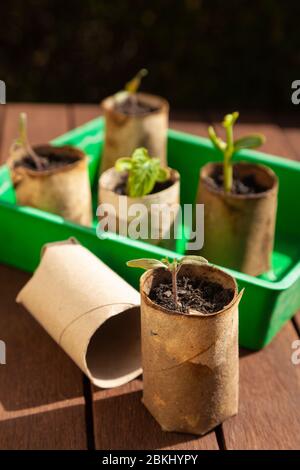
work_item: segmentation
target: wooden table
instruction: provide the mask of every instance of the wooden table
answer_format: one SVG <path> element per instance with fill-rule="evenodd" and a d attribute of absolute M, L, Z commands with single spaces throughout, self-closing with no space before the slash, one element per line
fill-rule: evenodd
<path fill-rule="evenodd" d="M 138 379 L 125 386 L 110 390 L 101 390 L 93 388 L 81 372 L 26 311 L 15 303 L 16 294 L 28 279 L 30 275 L 6 266 L 0 266 L 0 339 L 5 341 L 7 346 L 7 365 L 0 365 L 0 449 L 9 449 L 204 449 L 300 449 L 300 367 L 291 363 L 292 343 L 300 335 L 300 315 L 288 322 L 272 343 L 261 352 L 241 351 L 240 368 L 240 414 L 202 438 L 188 435 L 163 432 L 141 403 L 142 380 Z M 9 146 L 16 134 L 18 114 L 22 111 L 28 112 L 31 143 L 43 143 L 97 116 L 99 111 L 97 106 L 83 105 L 53 105 L 9 104 L 0 106 L 0 135 L 1 151 L 0 160 L 5 161 Z M 262 150 L 290 158 L 300 158 L 300 130 L 286 119 L 264 116 L 242 114 L 242 124 L 237 125 L 237 134 L 255 130 L 263 132 L 268 139 Z M 206 136 L 207 122 L 220 120 L 221 112 L 209 115 L 176 115 L 170 127 Z"/>

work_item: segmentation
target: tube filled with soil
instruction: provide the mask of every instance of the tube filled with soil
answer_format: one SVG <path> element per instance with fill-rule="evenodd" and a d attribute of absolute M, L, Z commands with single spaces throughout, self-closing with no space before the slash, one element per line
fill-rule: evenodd
<path fill-rule="evenodd" d="M 91 193 L 88 172 L 87 156 L 79 149 L 69 146 L 56 147 L 49 145 L 34 146 L 34 155 L 28 154 L 26 148 L 15 146 L 11 147 L 10 156 L 8 162 L 18 204 L 32 207 L 59 215 L 66 219 L 83 225 L 90 226 L 92 221 Z"/>
<path fill-rule="evenodd" d="M 128 95 L 126 98 L 120 101 L 116 98 L 117 95 L 111 96 L 102 101 L 101 106 L 105 119 L 105 142 L 101 165 L 101 172 L 113 167 L 117 159 L 132 154 L 137 147 L 146 147 L 150 155 L 160 158 L 162 165 L 167 167 L 167 159 L 166 155 L 167 147 L 167 136 L 169 109 L 169 105 L 167 101 L 159 96 L 143 93 L 134 93 Z"/>
<path fill-rule="evenodd" d="M 233 184 L 231 192 L 223 192 L 223 177 L 222 164 L 216 163 L 210 163 L 201 168 L 197 202 L 204 205 L 204 229 L 205 233 L 204 244 L 201 254 L 212 262 L 227 267 L 255 276 L 268 271 L 271 267 L 271 257 L 273 248 L 277 206 L 278 181 L 274 172 L 269 168 L 259 164 L 252 164 L 244 162 L 233 165 Z"/>
<path fill-rule="evenodd" d="M 69 241 L 49 244 L 44 247 L 41 262 L 33 276 L 17 296 L 17 302 L 23 305 L 73 360 L 95 385 L 104 388 L 115 387 L 124 384 L 141 374 L 140 325 L 139 293 L 94 255 L 71 238 Z"/>
<path fill-rule="evenodd" d="M 239 379 L 238 354 L 238 306 L 242 293 L 238 294 L 236 282 L 230 275 L 210 265 L 182 265 L 177 281 L 178 303 L 176 309 L 173 299 L 171 273 L 163 268 L 147 271 L 141 278 L 142 346 L 143 378 L 144 382 L 143 403 L 165 431 L 184 432 L 203 435 L 226 419 L 236 414 L 238 410 L 238 383 Z"/>
<path fill-rule="evenodd" d="M 123 172 L 121 173 L 112 168 L 103 173 L 99 180 L 99 205 L 103 208 L 103 212 L 107 225 L 111 227 L 111 230 L 134 239 L 135 235 L 134 229 L 136 228 L 141 240 L 153 244 L 158 244 L 170 249 L 174 248 L 174 243 L 177 217 L 179 212 L 180 192 L 180 178 L 179 173 L 175 170 L 169 168 L 170 176 L 166 182 L 157 182 L 150 194 L 140 197 L 130 197 L 126 195 L 126 188 L 128 175 Z M 134 205 L 141 205 L 140 208 Z"/>

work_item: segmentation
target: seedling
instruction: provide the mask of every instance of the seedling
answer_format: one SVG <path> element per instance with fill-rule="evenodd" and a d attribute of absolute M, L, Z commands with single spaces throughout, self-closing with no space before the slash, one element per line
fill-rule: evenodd
<path fill-rule="evenodd" d="M 208 127 L 208 132 L 210 139 L 214 145 L 223 155 L 223 184 L 225 192 L 230 192 L 232 189 L 233 176 L 232 163 L 232 158 L 235 152 L 247 148 L 249 149 L 258 147 L 265 142 L 265 137 L 260 134 L 255 134 L 243 137 L 234 141 L 233 136 L 233 127 L 239 116 L 239 112 L 232 112 L 234 113 L 225 115 L 222 125 L 224 127 L 226 134 L 226 142 L 219 137 L 212 126 Z"/>
<path fill-rule="evenodd" d="M 168 168 L 161 167 L 160 160 L 157 158 L 152 158 L 148 153 L 147 149 L 143 148 L 137 148 L 133 153 L 131 157 L 118 159 L 115 165 L 115 169 L 119 172 L 128 172 L 127 186 L 126 191 L 127 195 L 131 197 L 141 197 L 151 193 L 157 181 L 158 182 L 166 182 L 170 177 L 170 172 Z"/>
<path fill-rule="evenodd" d="M 23 148 L 25 151 L 31 158 L 33 162 L 37 169 L 38 170 L 43 170 L 43 166 L 42 159 L 36 153 L 31 146 L 28 139 L 27 126 L 27 117 L 26 113 L 20 113 L 19 120 L 19 136 L 15 143 L 17 145 Z"/>
<path fill-rule="evenodd" d="M 208 261 L 204 258 L 200 256 L 185 256 L 178 260 L 175 258 L 171 263 L 166 257 L 161 260 L 153 259 L 149 259 L 145 258 L 133 260 L 126 262 L 127 266 L 141 268 L 146 270 L 162 268 L 167 270 L 171 273 L 172 277 L 172 292 L 174 304 L 177 311 L 178 307 L 177 281 L 178 274 L 182 265 L 187 264 L 199 265 L 208 264 Z"/>
<path fill-rule="evenodd" d="M 121 102 L 125 100 L 130 96 L 134 95 L 138 90 L 140 86 L 143 77 L 144 77 L 148 74 L 148 70 L 144 68 L 143 68 L 128 82 L 126 84 L 123 90 L 120 91 L 115 94 L 115 100 L 120 103 Z"/>

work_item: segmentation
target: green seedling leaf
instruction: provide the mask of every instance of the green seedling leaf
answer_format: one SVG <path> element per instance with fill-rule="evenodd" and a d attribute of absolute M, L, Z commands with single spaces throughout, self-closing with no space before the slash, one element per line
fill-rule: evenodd
<path fill-rule="evenodd" d="M 161 167 L 159 159 L 150 157 L 146 148 L 137 148 L 133 153 L 131 158 L 124 158 L 118 159 L 115 165 L 115 169 L 118 171 L 128 171 L 127 195 L 131 197 L 142 197 L 150 193 L 153 189 L 157 181 L 162 182 L 167 180 L 170 176 L 169 170 Z"/>
<path fill-rule="evenodd" d="M 160 167 L 156 178 L 158 182 L 163 182 L 167 181 L 170 177 L 170 170 L 167 168 L 162 168 Z"/>
<path fill-rule="evenodd" d="M 141 259 L 137 259 L 129 261 L 125 264 L 130 267 L 134 267 L 141 268 L 147 270 L 161 268 L 167 268 L 166 264 L 165 264 L 161 261 L 154 259 L 143 258 Z"/>
<path fill-rule="evenodd" d="M 115 165 L 115 169 L 119 172 L 128 171 L 130 171 L 132 167 L 132 159 L 128 157 L 129 158 L 125 157 L 126 158 L 119 158 L 116 163 Z"/>
<path fill-rule="evenodd" d="M 234 151 L 236 151 L 247 148 L 256 148 L 260 146 L 265 142 L 265 138 L 263 135 L 259 134 L 256 134 L 252 135 L 246 136 L 236 140 L 234 143 Z"/>
<path fill-rule="evenodd" d="M 225 115 L 225 116 L 223 120 L 222 124 L 224 128 L 232 128 L 233 126 L 237 120 L 239 116 L 239 113 L 237 112 L 233 112 L 233 113 Z"/>
<path fill-rule="evenodd" d="M 125 90 L 122 90 L 114 94 L 114 99 L 117 104 L 121 104 L 123 102 L 128 98 L 129 94 L 129 92 Z"/>
<path fill-rule="evenodd" d="M 164 258 L 160 261 L 156 259 L 148 259 L 146 258 L 133 260 L 126 262 L 127 266 L 132 267 L 136 267 L 141 268 L 146 270 L 153 269 L 162 268 L 166 269 L 170 272 L 172 279 L 172 291 L 175 308 L 177 311 L 178 305 L 177 275 L 180 269 L 183 264 L 197 264 L 199 265 L 208 264 L 208 261 L 204 258 L 200 256 L 194 256 L 185 256 L 178 261 L 176 258 L 171 262 L 166 258 Z"/>
<path fill-rule="evenodd" d="M 210 139 L 216 148 L 220 150 L 222 153 L 226 148 L 226 144 L 221 138 L 217 136 L 213 126 L 209 126 L 208 131 L 208 132 Z"/>
<path fill-rule="evenodd" d="M 178 262 L 180 265 L 187 264 L 199 265 L 208 264 L 208 261 L 203 257 L 199 256 L 195 256 L 191 255 L 192 256 L 185 256 L 178 261 L 180 262 Z"/>

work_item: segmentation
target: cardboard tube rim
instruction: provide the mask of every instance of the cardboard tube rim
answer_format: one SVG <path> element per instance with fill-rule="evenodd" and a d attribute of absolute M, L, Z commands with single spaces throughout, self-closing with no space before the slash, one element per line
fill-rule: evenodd
<path fill-rule="evenodd" d="M 148 102 L 152 104 L 154 101 L 157 103 L 158 109 L 156 110 L 137 115 L 126 114 L 114 108 L 115 99 L 114 95 L 109 96 L 102 100 L 100 104 L 100 109 L 105 113 L 109 113 L 119 118 L 130 118 L 143 119 L 153 115 L 156 115 L 162 113 L 169 113 L 170 106 L 168 101 L 164 98 L 158 95 L 150 94 L 148 93 L 138 92 L 134 94 L 146 103 Z"/>
<path fill-rule="evenodd" d="M 232 299 L 229 304 L 228 304 L 218 311 L 210 313 L 204 313 L 190 308 L 188 315 L 183 313 L 171 310 L 157 304 L 150 299 L 144 289 L 145 284 L 149 277 L 153 277 L 153 272 L 156 270 L 152 269 L 147 271 L 142 275 L 140 279 L 140 283 L 141 303 L 145 301 L 145 304 L 158 311 L 170 315 L 175 316 L 194 317 L 192 318 L 198 317 L 203 319 L 209 317 L 217 316 L 224 314 L 231 309 L 234 305 L 239 303 L 242 297 L 244 290 L 243 288 L 238 294 L 238 287 L 235 278 L 226 272 L 220 269 L 215 266 L 208 264 L 210 265 L 201 265 L 202 267 L 211 270 L 209 271 L 221 273 L 225 277 L 231 280 L 233 283 L 234 294 Z M 194 264 L 189 266 L 195 266 Z M 163 267 L 158 269 L 164 269 Z"/>
<path fill-rule="evenodd" d="M 45 177 L 67 171 L 71 170 L 83 162 L 88 162 L 87 156 L 81 149 L 74 147 L 70 145 L 56 146 L 49 144 L 40 144 L 34 146 L 33 149 L 38 153 L 38 148 L 48 148 L 58 152 L 61 151 L 67 150 L 74 154 L 78 160 L 72 163 L 59 167 L 51 169 L 45 170 L 32 170 L 28 168 L 24 167 L 16 167 L 12 164 L 23 158 L 24 155 L 18 159 L 13 159 L 13 161 L 8 162 L 11 170 L 19 174 L 27 174 L 33 177 Z"/>
<path fill-rule="evenodd" d="M 232 164 L 235 166 L 246 166 L 250 168 L 262 170 L 266 174 L 272 179 L 272 186 L 268 189 L 264 191 L 259 193 L 249 194 L 242 194 L 226 193 L 222 190 L 218 190 L 214 188 L 208 183 L 206 179 L 209 174 L 214 169 L 220 166 L 222 166 L 222 162 L 210 162 L 204 165 L 200 170 L 200 184 L 204 185 L 207 191 L 219 196 L 221 198 L 225 198 L 235 200 L 244 200 L 263 199 L 267 197 L 271 194 L 277 192 L 278 188 L 278 178 L 276 174 L 272 169 L 265 165 L 258 163 L 252 163 L 245 161 L 240 161 Z"/>
<path fill-rule="evenodd" d="M 116 171 L 114 167 L 113 167 L 104 171 L 99 178 L 99 189 L 104 189 L 104 190 L 120 197 L 128 200 L 133 202 L 137 200 L 149 200 L 158 195 L 162 195 L 166 192 L 173 188 L 174 186 L 180 182 L 180 175 L 178 171 L 169 167 L 166 167 L 170 170 L 171 174 L 170 180 L 172 180 L 172 184 L 166 188 L 162 190 L 155 193 L 148 194 L 144 196 L 139 197 L 132 197 L 122 194 L 118 194 L 107 186 L 107 183 L 111 176 L 116 175 L 120 175 L 120 178 L 122 173 Z"/>
<path fill-rule="evenodd" d="M 134 310 L 140 310 L 140 304 L 124 303 L 116 303 L 110 305 L 119 305 L 121 310 L 116 310 L 111 316 L 100 323 L 93 333 L 88 339 L 84 352 L 83 360 L 88 378 L 90 379 L 93 384 L 103 389 L 112 388 L 123 385 L 127 383 L 142 374 L 142 366 L 135 369 L 125 375 L 112 379 L 107 379 L 96 377 L 92 372 L 88 363 L 88 351 L 94 337 L 104 325 L 109 323 L 113 318 Z M 72 323 L 68 325 L 62 333 L 60 337 L 60 342 L 57 344 L 62 348 L 62 338 L 68 327 L 84 316 L 82 315 L 76 318 Z M 107 304 L 102 306 L 96 307 L 93 309 L 93 313 L 99 309 L 107 307 Z M 90 311 L 85 314 L 92 313 L 92 311 Z M 126 307 L 124 309 L 121 307 Z"/>
<path fill-rule="evenodd" d="M 67 240 L 49 243 L 42 248 L 41 261 L 34 274 L 17 295 L 16 301 L 29 311 L 33 317 L 42 327 L 88 377 L 96 385 L 102 388 L 108 388 L 122 385 L 142 374 L 142 366 L 138 351 L 140 346 L 140 306 L 138 292 L 133 296 L 127 298 L 112 299 L 105 302 L 103 298 L 95 298 L 84 311 L 84 304 L 81 309 L 77 309 L 75 314 L 68 317 L 67 321 L 60 322 L 59 328 L 54 328 L 50 318 L 55 316 L 46 308 L 42 313 L 37 304 L 33 305 L 30 299 L 40 284 L 41 279 L 47 279 L 51 286 L 51 279 L 57 271 L 48 268 L 41 264 L 47 250 L 51 248 L 74 245 L 89 251 L 80 244 L 75 238 L 71 237 Z M 116 364 L 116 368 L 110 369 L 108 361 Z M 46 277 L 35 278 L 41 274 L 41 266 Z M 72 310 L 76 304 L 72 303 L 66 307 Z M 81 334 L 84 324 L 86 330 L 86 334 Z M 56 312 L 60 311 L 56 308 Z"/>

